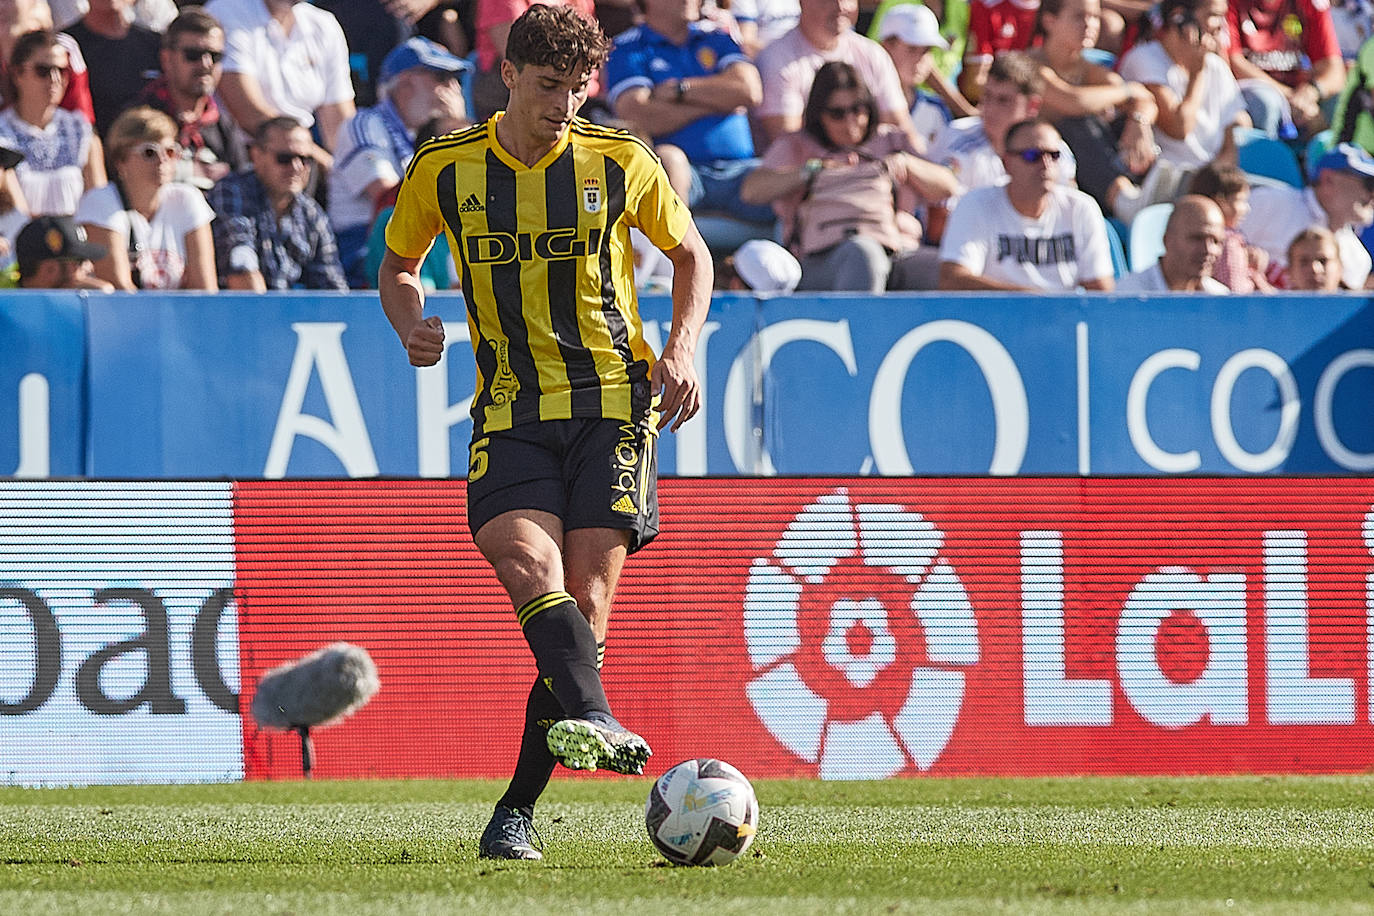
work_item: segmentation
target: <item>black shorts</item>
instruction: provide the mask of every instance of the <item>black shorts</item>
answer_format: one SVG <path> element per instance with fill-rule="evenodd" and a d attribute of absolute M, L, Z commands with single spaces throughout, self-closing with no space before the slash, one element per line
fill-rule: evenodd
<path fill-rule="evenodd" d="M 467 492 L 469 529 L 474 535 L 490 520 L 505 512 L 522 509 L 542 510 L 560 517 L 566 530 L 596 527 L 630 531 L 630 553 L 648 544 L 658 533 L 657 462 L 657 430 L 647 419 L 637 423 L 612 419 L 578 418 L 525 423 L 512 429 L 489 433 L 471 443 Z"/>

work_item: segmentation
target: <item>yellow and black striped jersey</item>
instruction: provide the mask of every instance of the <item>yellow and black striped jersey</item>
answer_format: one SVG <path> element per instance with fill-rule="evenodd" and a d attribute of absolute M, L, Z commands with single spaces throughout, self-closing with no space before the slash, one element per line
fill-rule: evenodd
<path fill-rule="evenodd" d="M 477 363 L 477 385 L 472 410 L 475 436 L 533 421 L 589 416 L 638 421 L 650 410 L 648 373 L 656 357 L 645 340 L 637 305 L 629 227 L 638 227 L 659 249 L 672 249 L 684 239 L 691 219 L 653 152 L 632 134 L 575 119 L 554 148 L 531 168 L 502 149 L 495 135 L 500 114 L 481 124 L 428 141 L 419 148 L 407 170 L 386 234 L 387 247 L 402 257 L 422 257 L 440 233 L 445 234 L 462 275 L 471 339 Z"/>

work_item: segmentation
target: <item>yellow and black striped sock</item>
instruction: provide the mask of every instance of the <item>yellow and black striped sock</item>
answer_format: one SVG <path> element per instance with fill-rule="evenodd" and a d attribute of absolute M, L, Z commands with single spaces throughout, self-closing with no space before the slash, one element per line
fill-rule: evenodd
<path fill-rule="evenodd" d="M 538 596 L 516 610 L 517 619 L 534 656 L 539 673 L 566 715 L 575 718 L 585 717 L 589 713 L 609 714 L 609 705 L 599 677 L 596 639 L 589 624 L 570 595 L 562 590 Z"/>

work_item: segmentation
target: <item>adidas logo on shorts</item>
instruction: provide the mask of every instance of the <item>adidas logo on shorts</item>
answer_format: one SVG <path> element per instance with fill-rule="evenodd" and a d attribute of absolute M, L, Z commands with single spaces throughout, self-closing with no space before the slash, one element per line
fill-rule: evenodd
<path fill-rule="evenodd" d="M 627 494 L 624 494 L 612 504 L 612 511 L 633 515 L 637 514 L 637 510 L 633 502 Z"/>

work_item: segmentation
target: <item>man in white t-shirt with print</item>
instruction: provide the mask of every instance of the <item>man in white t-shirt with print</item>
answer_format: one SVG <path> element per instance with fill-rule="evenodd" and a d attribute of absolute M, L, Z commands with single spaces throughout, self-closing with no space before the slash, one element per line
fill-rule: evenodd
<path fill-rule="evenodd" d="M 1371 256 L 1357 235 L 1374 220 L 1374 158 L 1354 144 L 1341 144 L 1316 160 L 1314 184 L 1304 189 L 1286 187 L 1253 187 L 1251 194 L 1251 211 L 1239 227 L 1250 243 L 1266 251 L 1270 258 L 1270 280 L 1282 285 L 1289 243 L 1303 230 L 1313 225 L 1325 226 L 1334 234 L 1341 257 L 1343 282 L 1351 289 L 1365 288 L 1371 276 Z"/>
<path fill-rule="evenodd" d="M 876 101 L 880 121 L 894 124 L 907 133 L 918 151 L 926 148 L 925 140 L 917 135 L 911 120 L 905 94 L 892 60 L 880 44 L 854 31 L 853 25 L 858 13 L 858 0 L 801 0 L 798 26 L 760 50 L 756 63 L 762 80 L 762 102 L 752 111 L 767 143 L 802 127 L 803 113 L 816 71 L 827 61 L 844 61 L 856 69 Z"/>
<path fill-rule="evenodd" d="M 941 243 L 940 290 L 1067 291 L 1080 287 L 1091 290 L 1112 290 L 1113 270 L 1105 220 L 1096 202 L 1090 196 L 1059 184 L 1058 163 L 1062 138 L 1049 123 L 1025 119 L 1008 128 L 1002 160 L 1010 180 L 1005 185 L 976 189 L 967 193 L 950 218 Z"/>
<path fill-rule="evenodd" d="M 1123 277 L 1115 288 L 1118 293 L 1152 292 L 1200 292 L 1228 296 L 1230 289 L 1211 275 L 1221 251 L 1225 235 L 1225 222 L 1219 206 L 1211 199 L 1198 195 L 1186 195 L 1177 201 L 1167 223 L 1163 237 L 1164 253 L 1153 265 Z"/>

